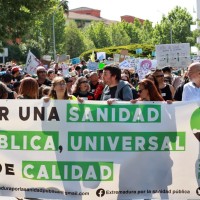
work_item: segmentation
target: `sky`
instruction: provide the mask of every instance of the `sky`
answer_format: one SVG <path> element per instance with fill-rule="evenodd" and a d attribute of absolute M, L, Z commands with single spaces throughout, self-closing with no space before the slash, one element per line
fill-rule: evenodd
<path fill-rule="evenodd" d="M 170 11 L 176 7 L 177 5 L 183 8 L 186 8 L 188 12 L 192 15 L 195 20 L 196 18 L 197 13 L 193 13 L 194 10 L 196 10 L 196 0 L 121 0 L 123 1 L 117 0 L 69 0 L 69 9 L 72 9 L 80 7 L 87 7 L 95 9 L 101 10 L 101 17 L 112 20 L 121 21 L 120 16 L 127 15 L 135 16 L 135 17 L 139 18 L 153 22 L 153 24 L 159 23 L 162 18 L 163 15 L 167 15 Z"/>

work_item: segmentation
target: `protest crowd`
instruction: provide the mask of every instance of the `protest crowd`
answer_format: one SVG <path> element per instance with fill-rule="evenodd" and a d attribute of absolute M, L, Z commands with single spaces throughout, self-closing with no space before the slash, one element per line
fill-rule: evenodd
<path fill-rule="evenodd" d="M 71 65 L 73 64 L 68 65 L 67 72 L 64 74 L 60 63 L 53 62 L 48 68 L 41 65 L 37 66 L 36 70 L 36 74 L 30 74 L 25 72 L 23 68 L 15 64 L 10 63 L 0 67 L 0 99 L 41 99 L 45 102 L 52 100 L 76 100 L 80 103 L 82 103 L 93 100 L 94 101 L 107 101 L 107 104 L 111 105 L 117 101 L 125 101 L 134 104 L 141 101 L 157 101 L 170 104 L 174 101 L 200 101 L 200 62 L 194 62 L 188 66 L 187 70 L 181 70 L 175 71 L 172 67 L 166 66 L 162 68 L 157 68 L 146 73 L 144 79 L 139 79 L 139 74 L 135 71 L 131 69 L 120 69 L 119 64 L 107 64 L 102 69 L 92 70 L 89 69 L 86 62 L 83 59 L 79 64 Z M 21 200 L 21 198 L 16 199 Z"/>
<path fill-rule="evenodd" d="M 47 68 L 41 65 L 36 68 L 36 73 L 33 75 L 25 72 L 21 67 L 11 63 L 0 67 L 0 99 L 40 99 L 42 98 L 46 100 L 52 99 L 71 100 L 77 100 L 82 103 L 86 100 L 105 101 L 109 104 L 111 104 L 116 101 L 128 101 L 134 103 L 138 101 L 166 101 L 170 102 L 175 101 L 179 101 L 200 100 L 200 63 L 192 63 L 184 73 L 182 70 L 174 71 L 173 68 L 168 66 L 161 68 L 149 71 L 143 79 L 139 80 L 139 75 L 131 69 L 120 69 L 118 64 L 111 64 L 105 65 L 103 69 L 98 69 L 94 71 L 88 69 L 86 61 L 82 60 L 79 64 L 69 65 L 67 74 L 63 74 L 60 64 L 54 62 Z"/>

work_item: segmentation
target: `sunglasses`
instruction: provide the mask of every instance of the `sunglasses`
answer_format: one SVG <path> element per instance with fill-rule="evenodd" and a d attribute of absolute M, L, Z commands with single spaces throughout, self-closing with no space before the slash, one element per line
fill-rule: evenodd
<path fill-rule="evenodd" d="M 164 75 L 157 75 L 156 78 L 164 77 Z"/>

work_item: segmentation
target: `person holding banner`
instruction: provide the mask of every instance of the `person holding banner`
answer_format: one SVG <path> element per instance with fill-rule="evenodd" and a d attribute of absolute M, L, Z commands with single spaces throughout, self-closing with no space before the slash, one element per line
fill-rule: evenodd
<path fill-rule="evenodd" d="M 164 74 L 162 70 L 161 69 L 157 69 L 153 72 L 153 76 L 155 76 L 155 77 L 158 82 L 160 91 L 161 91 L 161 94 L 164 100 L 173 100 L 174 95 L 175 91 L 173 86 L 169 84 L 165 83 L 164 78 Z"/>
<path fill-rule="evenodd" d="M 200 100 L 200 63 L 193 63 L 189 66 L 188 71 L 188 76 L 190 80 L 190 82 L 184 85 L 182 99 L 182 101 L 187 101 Z"/>
<path fill-rule="evenodd" d="M 101 96 L 101 100 L 105 101 L 106 99 L 108 104 L 112 104 L 113 102 L 117 100 L 124 101 L 129 101 L 134 98 L 133 97 L 131 89 L 128 83 L 122 80 L 121 79 L 121 71 L 119 67 L 115 66 L 108 65 L 104 68 L 103 73 L 103 80 L 105 85 L 106 85 L 103 91 Z"/>
<path fill-rule="evenodd" d="M 104 88 L 104 85 L 102 81 L 100 79 L 99 81 L 98 73 L 96 72 L 91 72 L 89 76 L 90 92 L 92 92 L 94 95 L 94 99 L 96 100 L 100 100 L 102 92 Z"/>
<path fill-rule="evenodd" d="M 65 100 L 76 100 L 77 98 L 73 95 L 69 95 L 66 87 L 66 82 L 64 78 L 58 76 L 53 79 L 51 88 L 49 92 L 49 97 L 44 97 L 45 101 L 48 101 L 49 99 L 50 97 L 50 99 Z"/>
<path fill-rule="evenodd" d="M 133 99 L 129 102 L 133 103 L 136 103 L 138 101 L 164 101 L 163 97 L 161 95 L 158 91 L 155 85 L 152 80 L 147 79 L 143 79 L 143 80 L 139 82 L 138 87 L 139 87 L 138 92 L 139 96 L 141 96 L 137 99 Z"/>
<path fill-rule="evenodd" d="M 79 77 L 76 81 L 74 85 L 73 92 L 73 94 L 74 96 L 83 98 L 85 100 L 94 100 L 94 95 L 91 91 L 90 93 L 90 86 L 88 81 L 86 77 Z"/>
<path fill-rule="evenodd" d="M 16 93 L 10 90 L 4 83 L 0 81 L 0 99 L 16 99 Z"/>

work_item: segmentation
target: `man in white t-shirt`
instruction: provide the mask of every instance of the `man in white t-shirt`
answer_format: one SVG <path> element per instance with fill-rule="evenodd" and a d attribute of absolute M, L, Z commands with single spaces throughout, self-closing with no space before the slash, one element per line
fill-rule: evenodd
<path fill-rule="evenodd" d="M 190 80 L 190 82 L 184 85 L 183 92 L 182 101 L 191 101 L 200 100 L 200 63 L 192 63 L 188 68 L 188 76 Z"/>

